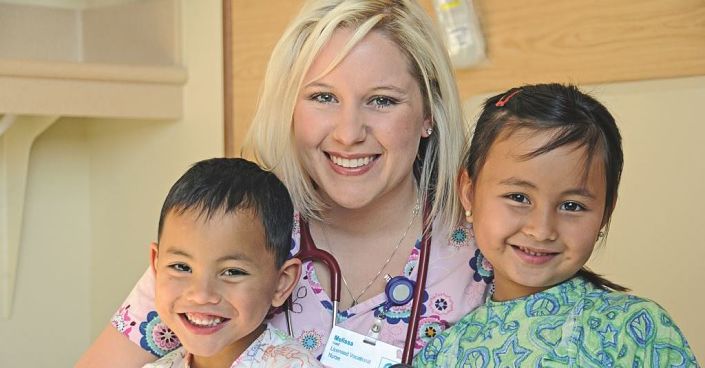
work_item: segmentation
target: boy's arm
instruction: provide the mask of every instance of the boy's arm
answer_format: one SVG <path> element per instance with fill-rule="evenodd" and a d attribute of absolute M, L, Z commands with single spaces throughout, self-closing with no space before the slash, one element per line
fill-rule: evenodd
<path fill-rule="evenodd" d="M 112 326 L 113 325 L 109 323 L 99 336 L 79 360 L 75 366 L 77 368 L 89 368 L 93 367 L 110 368 L 141 368 L 144 364 L 155 361 L 156 357 L 129 340 Z"/>

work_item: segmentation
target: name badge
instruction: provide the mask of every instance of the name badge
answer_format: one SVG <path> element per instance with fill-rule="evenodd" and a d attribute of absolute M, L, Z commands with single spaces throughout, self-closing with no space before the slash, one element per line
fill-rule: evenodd
<path fill-rule="evenodd" d="M 340 327 L 336 325 L 332 330 L 321 359 L 321 363 L 327 367 L 336 368 L 387 368 L 393 365 L 401 362 L 402 349 L 392 345 Z"/>

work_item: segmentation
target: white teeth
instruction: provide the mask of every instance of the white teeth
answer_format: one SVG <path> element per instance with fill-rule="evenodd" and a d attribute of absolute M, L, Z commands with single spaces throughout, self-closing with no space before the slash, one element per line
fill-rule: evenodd
<path fill-rule="evenodd" d="M 370 156 L 362 158 L 353 159 L 349 159 L 330 155 L 331 160 L 337 165 L 346 168 L 356 168 L 364 166 L 370 163 L 374 158 L 374 156 Z"/>
<path fill-rule="evenodd" d="M 224 320 L 219 317 L 205 318 L 198 316 L 192 315 L 188 313 L 184 313 L 186 317 L 192 324 L 204 327 L 212 327 L 220 323 Z"/>
<path fill-rule="evenodd" d="M 532 251 L 527 248 L 523 247 L 519 247 L 519 249 L 523 252 L 528 254 L 532 256 L 544 256 L 552 254 L 550 253 L 544 253 L 536 252 Z"/>

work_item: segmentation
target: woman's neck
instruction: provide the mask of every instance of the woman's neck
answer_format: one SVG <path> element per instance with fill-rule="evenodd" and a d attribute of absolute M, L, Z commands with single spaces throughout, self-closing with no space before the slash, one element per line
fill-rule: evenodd
<path fill-rule="evenodd" d="M 387 193 L 364 207 L 358 208 L 346 208 L 333 204 L 322 214 L 324 225 L 335 233 L 353 236 L 364 234 L 376 234 L 382 232 L 387 232 L 407 226 L 411 214 L 417 204 L 418 196 L 415 180 L 411 179 L 403 183 L 397 190 Z"/>
<path fill-rule="evenodd" d="M 394 191 L 381 196 L 367 206 L 352 209 L 333 206 L 322 215 L 324 222 L 314 222 L 311 227 L 312 236 L 319 248 L 331 252 L 338 262 L 343 276 L 344 289 L 341 293 L 341 308 L 346 309 L 383 291 L 386 284 L 383 274 L 400 274 L 403 270 L 421 227 L 421 211 L 414 213 L 417 202 L 417 192 L 414 179 L 411 177 Z M 321 285 L 325 290 L 330 291 L 329 275 L 327 268 L 315 264 L 316 272 Z"/>

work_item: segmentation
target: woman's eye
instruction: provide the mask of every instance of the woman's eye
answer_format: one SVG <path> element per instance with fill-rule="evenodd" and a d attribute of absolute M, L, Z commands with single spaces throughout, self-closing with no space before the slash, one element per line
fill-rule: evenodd
<path fill-rule="evenodd" d="M 526 195 L 515 193 L 505 196 L 509 199 L 516 202 L 523 203 L 530 203 L 528 198 Z"/>
<path fill-rule="evenodd" d="M 311 99 L 314 101 L 321 103 L 325 103 L 325 104 L 337 102 L 337 101 L 333 95 L 329 93 L 317 93 L 313 95 L 312 94 Z"/>
<path fill-rule="evenodd" d="M 574 212 L 583 211 L 586 209 L 584 206 L 579 203 L 571 201 L 569 201 L 561 204 L 560 209 L 566 211 Z"/>
<path fill-rule="evenodd" d="M 188 265 L 180 263 L 175 263 L 177 264 L 172 264 L 168 266 L 170 268 L 176 271 L 181 272 L 191 272 L 191 268 Z"/>
<path fill-rule="evenodd" d="M 227 269 L 223 271 L 222 275 L 225 276 L 231 277 L 234 276 L 241 276 L 248 275 L 248 273 L 240 269 L 234 268 L 230 268 L 232 269 Z"/>
<path fill-rule="evenodd" d="M 383 108 L 391 106 L 397 104 L 397 101 L 389 97 L 381 96 L 375 96 L 371 101 L 371 102 L 375 107 L 379 108 Z"/>

